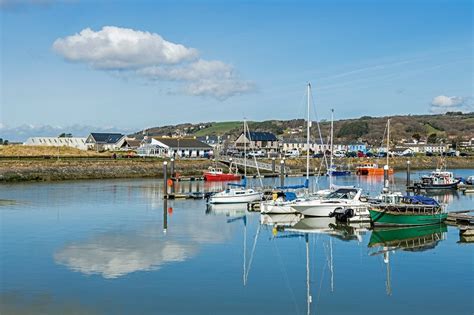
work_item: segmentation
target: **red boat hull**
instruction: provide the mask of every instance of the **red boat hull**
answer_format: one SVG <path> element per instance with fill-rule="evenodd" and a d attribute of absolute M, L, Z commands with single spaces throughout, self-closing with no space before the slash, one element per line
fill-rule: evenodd
<path fill-rule="evenodd" d="M 204 173 L 204 180 L 209 181 L 227 181 L 240 180 L 241 178 L 241 176 L 240 175 L 230 174 L 216 174 Z"/>

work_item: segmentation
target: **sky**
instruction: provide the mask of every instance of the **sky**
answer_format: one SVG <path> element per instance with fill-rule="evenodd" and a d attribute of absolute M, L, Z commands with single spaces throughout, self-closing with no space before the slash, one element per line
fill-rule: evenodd
<path fill-rule="evenodd" d="M 298 1 L 108 1 L 0 0 L 1 38 L 1 57 L 0 136 L 24 132 L 56 133 L 60 128 L 75 131 L 116 129 L 126 131 L 177 123 L 240 120 L 244 119 L 257 120 L 303 118 L 305 114 L 305 94 L 307 82 L 311 83 L 315 110 L 318 118 L 329 118 L 331 108 L 335 109 L 336 119 L 370 116 L 440 113 L 454 110 L 473 111 L 473 2 L 457 0 L 426 0 L 370 1 L 366 0 Z"/>

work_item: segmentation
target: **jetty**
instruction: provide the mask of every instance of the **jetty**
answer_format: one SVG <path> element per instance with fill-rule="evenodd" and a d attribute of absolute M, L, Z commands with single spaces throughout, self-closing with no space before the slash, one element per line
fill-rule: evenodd
<path fill-rule="evenodd" d="M 275 159 L 272 163 L 261 162 L 263 161 L 257 161 L 254 159 L 248 159 L 232 157 L 225 156 L 221 156 L 217 159 L 222 163 L 228 165 L 232 164 L 240 168 L 246 167 L 251 168 L 268 171 L 279 173 L 281 172 L 283 166 L 284 174 L 288 174 L 291 173 L 291 169 L 285 165 L 281 166 L 276 164 L 284 164 L 282 163 L 275 163 Z"/>
<path fill-rule="evenodd" d="M 453 225 L 466 226 L 474 226 L 474 210 L 463 210 L 461 211 L 455 211 L 449 212 L 447 218 L 446 223 Z"/>

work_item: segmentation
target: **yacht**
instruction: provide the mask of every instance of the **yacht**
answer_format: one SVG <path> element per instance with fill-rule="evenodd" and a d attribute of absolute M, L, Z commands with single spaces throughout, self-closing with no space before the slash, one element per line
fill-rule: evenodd
<path fill-rule="evenodd" d="M 232 188 L 234 187 L 229 187 L 223 191 L 213 194 L 209 199 L 209 204 L 222 204 L 245 203 L 249 203 L 262 200 L 264 194 L 253 189 L 249 189 L 242 187 Z"/>

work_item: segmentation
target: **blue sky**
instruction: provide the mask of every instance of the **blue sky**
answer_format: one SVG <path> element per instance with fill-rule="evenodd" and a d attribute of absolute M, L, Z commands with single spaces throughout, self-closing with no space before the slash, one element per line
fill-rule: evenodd
<path fill-rule="evenodd" d="M 338 118 L 358 117 L 364 115 L 421 114 L 451 110 L 473 111 L 473 1 L 236 1 L 69 1 L 1 0 L 1 98 L 0 127 L 4 129 L 25 125 L 70 126 L 74 124 L 132 130 L 153 126 L 184 122 L 240 120 L 244 117 L 253 120 L 301 118 L 304 114 L 304 96 L 306 83 L 311 81 L 318 117 L 327 118 L 334 107 Z M 93 38 L 102 36 L 109 39 L 116 33 L 120 38 L 141 37 L 140 44 L 117 48 Z M 172 52 L 159 49 L 166 46 Z"/>

